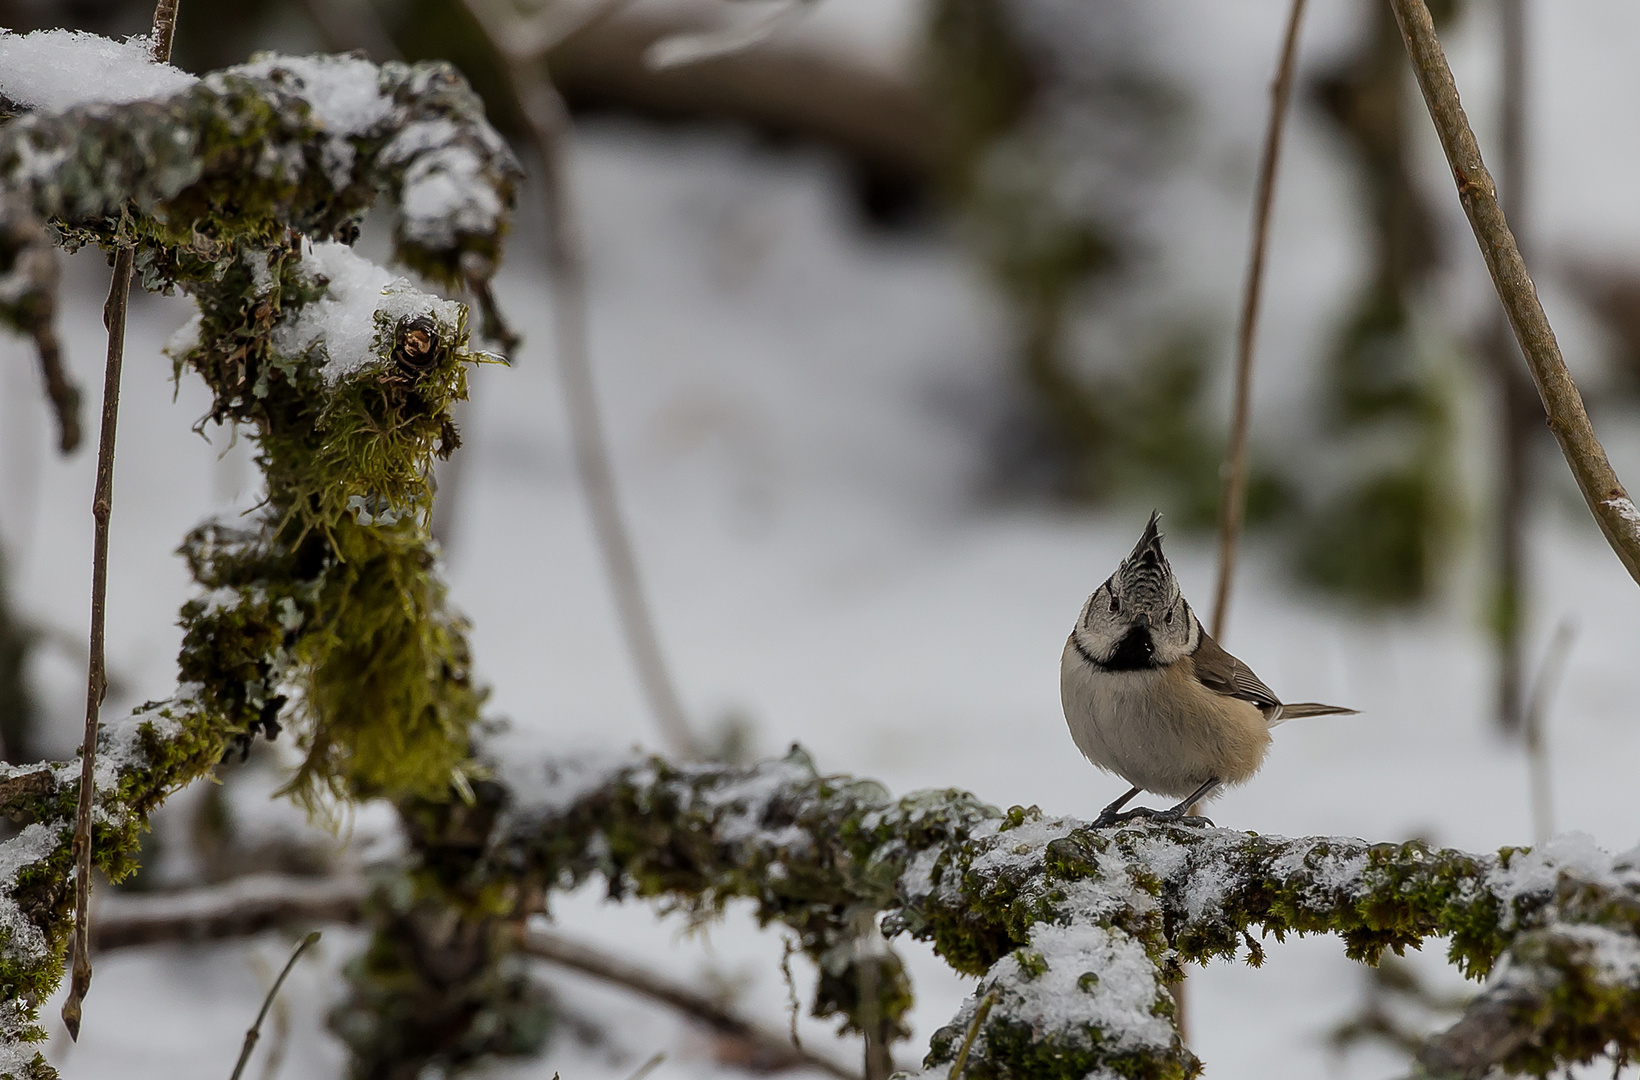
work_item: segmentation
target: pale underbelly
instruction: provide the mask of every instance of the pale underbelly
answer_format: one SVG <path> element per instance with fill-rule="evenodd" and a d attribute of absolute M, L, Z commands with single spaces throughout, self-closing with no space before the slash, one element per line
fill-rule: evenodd
<path fill-rule="evenodd" d="M 1250 704 L 1211 693 L 1184 673 L 1161 669 L 1096 674 L 1071 652 L 1062 666 L 1062 698 L 1067 722 L 1076 745 L 1093 763 L 1148 791 L 1182 799 L 1211 778 L 1233 785 L 1252 777 L 1261 763 L 1270 739 L 1262 714 Z"/>

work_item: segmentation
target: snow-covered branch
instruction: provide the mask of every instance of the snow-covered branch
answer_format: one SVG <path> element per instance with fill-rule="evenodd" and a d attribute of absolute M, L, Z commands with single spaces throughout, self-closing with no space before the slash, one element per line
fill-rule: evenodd
<path fill-rule="evenodd" d="M 799 752 L 782 761 L 742 769 L 671 765 L 655 759 L 579 767 L 558 765 L 523 785 L 491 844 L 491 873 L 560 887 L 603 874 L 613 895 L 654 898 L 704 917 L 735 896 L 754 900 L 761 921 L 780 921 L 799 931 L 806 951 L 823 956 L 847 938 L 850 911 L 880 912 L 885 932 L 927 939 L 956 970 L 981 977 L 965 1009 L 933 1038 L 928 1065 L 950 1065 L 984 997 L 997 997 L 969 1056 L 964 1076 L 1188 1076 L 1199 1064 L 1176 1037 L 1166 985 L 1184 960 L 1263 956 L 1250 934 L 1334 933 L 1350 956 L 1370 962 L 1430 937 L 1451 937 L 1451 958 L 1473 978 L 1501 971 L 1467 1017 L 1427 1052 L 1432 1066 L 1508 1000 L 1511 1039 L 1488 1041 L 1486 1068 L 1536 1069 L 1640 1049 L 1635 1020 L 1640 1017 L 1640 850 L 1615 859 L 1574 838 L 1538 851 L 1507 849 L 1494 856 L 1339 838 L 1284 839 L 1219 829 L 1143 826 L 1111 831 L 1017 807 L 1004 814 L 959 791 L 920 792 L 895 801 L 870 781 L 820 776 Z M 1454 1071 L 1471 1075 L 1474 1056 Z"/>
<path fill-rule="evenodd" d="M 54 31 L 0 39 L 9 52 L 26 58 L 50 49 L 47 59 L 0 79 L 0 94 L 32 110 L 0 127 L 0 197 L 55 223 L 70 240 L 110 242 L 119 234 L 172 251 L 153 251 L 143 266 L 144 284 L 153 288 L 176 262 L 227 258 L 235 244 L 293 229 L 316 239 L 347 231 L 383 193 L 395 199 L 397 257 L 433 279 L 457 285 L 468 275 L 461 257 L 477 258 L 493 271 L 520 169 L 509 148 L 484 118 L 481 101 L 445 62 L 376 65 L 353 56 L 267 57 L 198 78 L 151 64 L 124 74 L 115 66 L 98 83 L 100 55 L 77 56 L 117 45 L 88 35 Z"/>

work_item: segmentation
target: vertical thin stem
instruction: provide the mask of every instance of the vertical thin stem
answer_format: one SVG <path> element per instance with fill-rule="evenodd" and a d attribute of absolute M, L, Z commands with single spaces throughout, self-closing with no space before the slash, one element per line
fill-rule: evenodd
<path fill-rule="evenodd" d="M 168 63 L 171 57 L 180 0 L 157 0 L 151 31 L 152 55 L 157 63 Z"/>
<path fill-rule="evenodd" d="M 1498 651 L 1497 720 L 1503 732 L 1520 732 L 1525 709 L 1523 635 L 1529 598 L 1526 579 L 1526 519 L 1531 484 L 1530 449 L 1537 430 L 1538 408 L 1531 382 L 1519 366 L 1519 353 L 1503 310 L 1498 309 L 1487 351 L 1501 405 L 1498 430 L 1499 477 L 1495 513 L 1496 542 L 1495 627 Z M 1526 154 L 1525 150 L 1526 62 L 1525 0 L 1500 0 L 1502 28 L 1500 126 L 1500 169 L 1501 201 L 1517 239 L 1521 241 L 1526 200 Z"/>
<path fill-rule="evenodd" d="M 108 544 L 112 505 L 115 446 L 128 300 L 134 265 L 134 250 L 122 241 L 115 254 L 111 285 L 104 311 L 108 340 L 95 492 L 93 498 L 94 542 L 86 717 L 81 752 L 82 764 L 73 847 L 76 863 L 76 916 L 72 942 L 73 962 L 70 991 L 62 1008 L 62 1018 L 72 1039 L 77 1040 L 82 1014 L 82 1005 L 92 977 L 89 942 L 89 904 L 92 861 L 92 823 L 95 794 L 95 769 L 100 707 L 107 690 L 105 645 Z M 153 57 L 157 63 L 168 63 L 179 0 L 158 0 L 153 27 Z"/>
<path fill-rule="evenodd" d="M 1239 538 L 1245 514 L 1253 363 L 1269 229 L 1286 114 L 1293 86 L 1298 42 L 1306 0 L 1292 0 L 1274 82 L 1257 187 L 1251 245 L 1238 332 L 1233 414 L 1220 508 L 1219 571 L 1211 632 L 1215 638 L 1223 637 L 1226 627 Z"/>
<path fill-rule="evenodd" d="M 1233 414 L 1226 460 L 1222 472 L 1223 483 L 1219 512 L 1219 568 L 1210 634 L 1221 640 L 1226 631 L 1239 539 L 1245 516 L 1253 365 L 1268 238 L 1286 116 L 1294 82 L 1298 44 L 1306 0 L 1292 0 L 1285 28 L 1274 81 L 1255 196 L 1255 209 L 1237 338 Z M 1182 1041 L 1188 1042 L 1189 1010 L 1184 977 L 1170 987 L 1176 1004 L 1176 1026 Z"/>
<path fill-rule="evenodd" d="M 1454 81 L 1424 0 L 1390 0 L 1420 88 L 1453 174 L 1458 196 L 1542 401 L 1550 427 L 1573 476 L 1606 541 L 1633 579 L 1640 583 L 1640 513 L 1620 481 L 1594 431 L 1496 195 L 1496 191 L 1462 107 Z"/>
<path fill-rule="evenodd" d="M 321 938 L 320 932 L 314 931 L 306 935 L 296 947 L 265 997 L 254 1023 L 247 1031 L 240 1055 L 229 1080 L 239 1080 L 259 1039 L 262 1026 L 284 982 L 303 953 Z"/>
<path fill-rule="evenodd" d="M 701 755 L 662 652 L 631 539 L 620 510 L 616 481 L 605 438 L 590 363 L 586 258 L 567 168 L 568 113 L 560 94 L 541 71 L 542 61 L 508 49 L 507 29 L 499 25 L 483 0 L 463 0 L 503 63 L 510 87 L 524 115 L 541 168 L 549 231 L 548 250 L 557 356 L 569 417 L 576 465 L 616 605 L 618 618 L 644 695 L 671 753 L 692 759 Z"/>
<path fill-rule="evenodd" d="M 946 1080 L 960 1080 L 964 1068 L 972 1046 L 983 1023 L 998 997 L 998 991 L 993 989 L 979 1003 L 972 1021 Z"/>
<path fill-rule="evenodd" d="M 1574 622 L 1568 617 L 1559 624 L 1534 681 L 1523 719 L 1523 736 L 1528 762 L 1534 843 L 1541 846 L 1554 834 L 1552 783 L 1546 728 L 1549 703 L 1562 678 L 1576 631 Z"/>
<path fill-rule="evenodd" d="M 89 900 L 92 863 L 92 822 L 95 791 L 95 765 L 100 707 L 106 693 L 105 630 L 108 544 L 113 486 L 113 469 L 128 296 L 134 261 L 132 248 L 121 246 L 115 256 L 112 283 L 104 311 L 108 342 L 96 485 L 93 503 L 94 535 L 92 597 L 85 727 L 81 752 L 82 765 L 73 849 L 76 860 L 76 919 L 73 937 L 72 987 L 62 1009 L 62 1017 L 71 1037 L 77 1041 L 83 999 L 89 988 L 92 974 L 89 952 Z"/>

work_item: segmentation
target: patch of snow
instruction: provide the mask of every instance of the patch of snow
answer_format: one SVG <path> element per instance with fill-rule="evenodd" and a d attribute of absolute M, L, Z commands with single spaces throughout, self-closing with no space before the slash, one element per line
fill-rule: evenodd
<path fill-rule="evenodd" d="M 0 844 L 0 954 L 14 962 L 31 965 L 44 962 L 48 949 L 43 933 L 24 914 L 12 896 L 19 875 L 24 869 L 49 856 L 58 847 L 59 839 L 55 830 L 42 823 L 37 822 L 27 826 L 16 835 Z"/>
<path fill-rule="evenodd" d="M 607 784 L 614 774 L 638 764 L 644 758 L 635 752 L 621 753 L 602 753 L 552 759 L 544 762 L 539 755 L 502 753 L 495 764 L 495 768 L 512 793 L 517 811 L 532 816 L 552 817 L 564 813 L 583 797 Z"/>
<path fill-rule="evenodd" d="M 1614 857 L 1599 848 L 1592 836 L 1582 832 L 1568 832 L 1554 837 L 1546 843 L 1528 851 L 1515 853 L 1507 866 L 1498 866 L 1487 879 L 1487 887 L 1502 902 L 1506 918 L 1512 916 L 1518 899 L 1529 896 L 1545 896 L 1553 893 L 1562 874 L 1567 874 L 1582 880 L 1611 887 L 1621 887 L 1623 883 L 1614 871 Z"/>
<path fill-rule="evenodd" d="M 1029 1023 L 1038 1036 L 1051 1036 L 1070 1041 L 1085 1041 L 1088 1024 L 1097 1025 L 1113 1049 L 1133 1050 L 1169 1046 L 1173 1032 L 1167 1020 L 1153 1012 L 1162 991 L 1157 968 L 1141 944 L 1127 935 L 1095 925 L 1082 924 L 1067 926 L 1039 923 L 1032 928 L 1029 945 L 1003 958 L 993 968 L 987 984 L 1004 992 L 1008 1015 Z M 1048 969 L 1039 975 L 1029 970 L 1021 960 L 1033 953 L 1039 955 Z"/>
<path fill-rule="evenodd" d="M 444 333 L 453 333 L 461 317 L 461 304 L 420 292 L 406 279 L 358 255 L 347 245 L 332 241 L 304 244 L 301 271 L 313 277 L 322 277 L 328 282 L 323 295 L 286 316 L 274 329 L 271 342 L 279 354 L 295 358 L 316 349 L 322 353 L 324 377 L 330 385 L 372 364 L 386 360 L 391 343 L 379 341 L 376 312 L 385 312 L 392 326 L 407 315 L 429 314 L 439 322 Z"/>
<path fill-rule="evenodd" d="M 29 1067 L 40 1050 L 37 1045 L 20 1041 L 6 1036 L 23 1028 L 31 1022 L 20 1000 L 0 1001 L 0 1077 L 20 1077 L 28 1074 Z"/>
<path fill-rule="evenodd" d="M 150 42 L 145 36 L 118 41 L 83 32 L 67 30 L 43 30 L 21 35 L 6 32 L 0 33 L 0 94 L 27 108 L 58 111 L 90 103 L 119 103 L 167 97 L 190 88 L 198 78 L 170 65 L 153 61 Z"/>
<path fill-rule="evenodd" d="M 1315 891 L 1334 892 L 1360 886 L 1363 872 L 1368 864 L 1368 856 L 1357 840 L 1339 837 L 1320 837 L 1303 846 L 1295 846 L 1271 863 L 1271 873 L 1280 878 L 1303 876 L 1309 879 L 1308 888 Z M 1330 849 L 1324 853 L 1316 851 L 1324 845 Z"/>
<path fill-rule="evenodd" d="M 400 195 L 401 212 L 405 233 L 418 241 L 436 246 L 449 246 L 460 234 L 480 234 L 493 232 L 505 208 L 501 199 L 483 177 L 483 161 L 471 150 L 460 146 L 451 146 L 418 157 L 406 173 Z"/>
<path fill-rule="evenodd" d="M 172 334 L 162 349 L 164 354 L 174 360 L 181 359 L 199 347 L 202 324 L 202 315 L 196 312 Z"/>
<path fill-rule="evenodd" d="M 1001 832 L 995 832 L 997 823 L 989 822 L 975 833 L 977 838 L 989 831 L 994 833 L 993 843 L 986 852 L 972 862 L 971 869 L 976 873 L 993 874 L 1011 871 L 1030 871 L 1040 866 L 1048 843 L 1055 839 L 1068 835 L 1082 824 L 1078 819 L 1066 817 L 1026 822 L 1015 828 Z"/>
<path fill-rule="evenodd" d="M 1596 924 L 1556 925 L 1555 932 L 1587 944 L 1592 952 L 1589 959 L 1600 981 L 1609 986 L 1640 987 L 1640 942 L 1631 934 L 1623 933 L 1608 926 Z"/>
<path fill-rule="evenodd" d="M 938 864 L 942 851 L 935 846 L 918 852 L 911 858 L 898 881 L 898 887 L 902 894 L 914 902 L 932 896 L 934 891 L 933 872 Z"/>
<path fill-rule="evenodd" d="M 1603 500 L 1602 505 L 1609 507 L 1617 513 L 1623 520 L 1636 529 L 1640 529 L 1640 510 L 1633 501 L 1626 497 L 1618 497 L 1618 498 Z"/>
<path fill-rule="evenodd" d="M 310 103 L 313 117 L 333 135 L 349 136 L 365 134 L 390 116 L 393 104 L 391 99 L 382 95 L 379 88 L 379 68 L 369 60 L 347 55 L 328 55 L 297 57 L 278 55 L 264 55 L 232 70 L 236 73 L 290 83 L 290 88 Z"/>

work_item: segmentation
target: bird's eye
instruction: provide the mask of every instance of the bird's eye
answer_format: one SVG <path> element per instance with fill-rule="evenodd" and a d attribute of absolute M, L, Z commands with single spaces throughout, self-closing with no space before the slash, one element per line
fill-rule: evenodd
<path fill-rule="evenodd" d="M 1113 595 L 1110 602 L 1109 611 L 1112 613 L 1117 613 L 1120 607 L 1118 599 Z"/>
<path fill-rule="evenodd" d="M 1170 625 L 1173 619 L 1173 611 L 1170 609 L 1164 616 L 1164 624 L 1168 624 Z"/>

